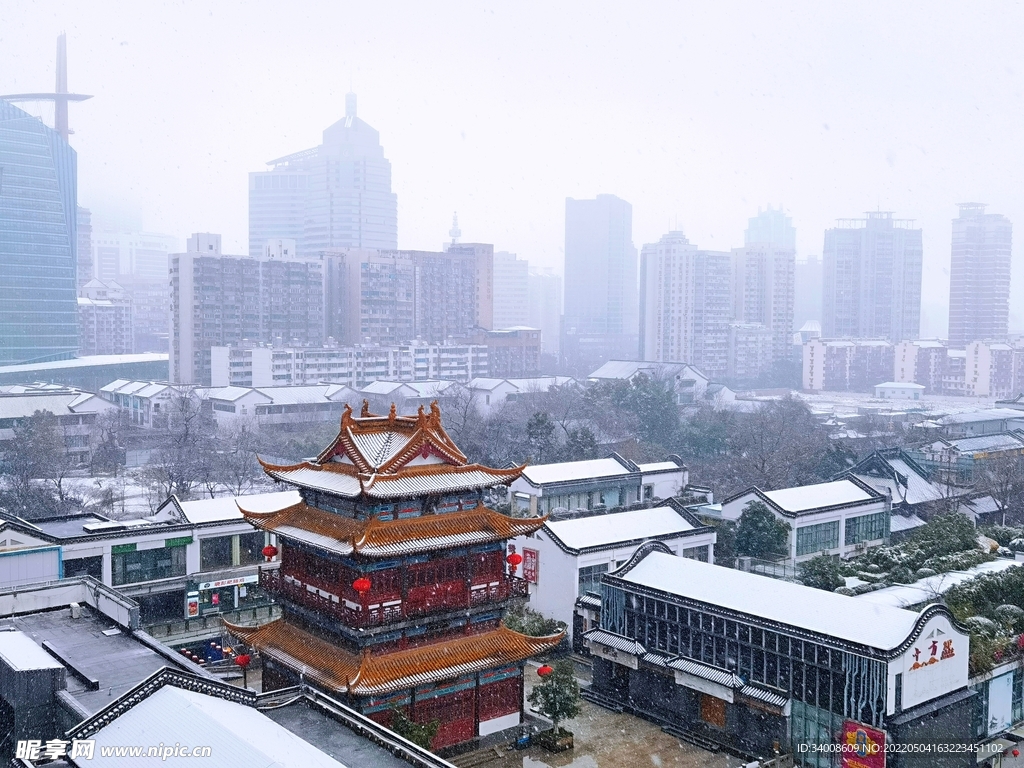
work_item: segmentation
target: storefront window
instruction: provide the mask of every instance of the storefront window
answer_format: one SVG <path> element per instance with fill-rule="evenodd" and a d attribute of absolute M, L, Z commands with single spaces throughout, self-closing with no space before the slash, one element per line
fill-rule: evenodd
<path fill-rule="evenodd" d="M 186 546 L 177 546 L 137 551 L 120 552 L 112 554 L 112 584 L 115 586 L 186 575 Z"/>
<path fill-rule="evenodd" d="M 265 544 L 266 535 L 262 532 L 254 532 L 247 534 L 241 534 L 238 536 L 239 542 L 239 556 L 238 565 L 248 565 L 261 563 L 263 560 L 262 550 Z"/>
<path fill-rule="evenodd" d="M 220 537 L 200 539 L 200 567 L 202 571 L 206 571 L 229 567 L 232 565 L 232 536 L 224 536 Z"/>

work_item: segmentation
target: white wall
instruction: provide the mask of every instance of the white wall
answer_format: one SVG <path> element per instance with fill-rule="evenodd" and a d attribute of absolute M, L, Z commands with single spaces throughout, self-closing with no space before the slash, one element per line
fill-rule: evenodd
<path fill-rule="evenodd" d="M 902 708 L 905 710 L 966 686 L 968 681 L 969 637 L 954 628 L 945 615 L 936 615 L 929 620 L 918 638 L 904 654 L 888 663 L 888 681 L 887 714 L 895 713 L 895 675 L 902 673 Z M 953 655 L 943 659 L 942 654 L 947 641 Z M 931 650 L 933 641 L 936 645 L 935 664 L 925 663 L 932 659 Z M 923 665 L 914 670 L 915 663 Z M 920 651 L 915 661 L 915 650 Z"/>

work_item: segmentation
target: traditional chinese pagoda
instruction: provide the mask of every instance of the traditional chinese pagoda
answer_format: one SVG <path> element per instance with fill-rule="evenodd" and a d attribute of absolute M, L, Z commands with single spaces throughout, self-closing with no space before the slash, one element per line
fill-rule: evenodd
<path fill-rule="evenodd" d="M 299 489 L 301 502 L 269 513 L 241 509 L 247 521 L 276 536 L 280 569 L 263 569 L 260 582 L 283 602 L 283 618 L 258 627 L 228 626 L 229 631 L 262 653 L 264 691 L 294 685 L 301 680 L 345 697 L 351 707 L 388 726 L 395 706 L 416 722 L 441 722 L 432 746 L 436 750 L 520 724 L 523 704 L 522 676 L 525 659 L 556 646 L 563 635 L 528 637 L 506 628 L 501 620 L 510 598 L 526 594 L 525 581 L 514 576 L 520 557 L 506 554 L 507 540 L 538 530 L 547 518 L 514 519 L 486 507 L 487 489 L 513 482 L 524 468 L 496 469 L 470 463 L 443 429 L 437 403 L 413 416 L 398 416 L 394 404 L 386 418 L 371 414 L 365 401 L 359 418 L 346 407 L 337 438 L 315 459 L 285 466 L 262 463 L 268 476 Z"/>

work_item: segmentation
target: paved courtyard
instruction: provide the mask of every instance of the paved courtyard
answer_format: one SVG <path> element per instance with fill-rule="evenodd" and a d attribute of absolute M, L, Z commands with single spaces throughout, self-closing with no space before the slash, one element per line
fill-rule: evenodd
<path fill-rule="evenodd" d="M 574 749 L 556 754 L 536 745 L 525 750 L 508 752 L 501 758 L 484 763 L 484 768 L 647 768 L 670 768 L 738 768 L 744 764 L 740 759 L 728 755 L 711 753 L 671 736 L 652 723 L 631 715 L 615 713 L 584 700 L 580 716 L 564 724 L 574 735 Z M 589 684 L 589 669 L 577 664 L 577 675 L 581 685 Z M 528 692 L 536 678 L 535 665 L 527 665 L 526 686 Z"/>

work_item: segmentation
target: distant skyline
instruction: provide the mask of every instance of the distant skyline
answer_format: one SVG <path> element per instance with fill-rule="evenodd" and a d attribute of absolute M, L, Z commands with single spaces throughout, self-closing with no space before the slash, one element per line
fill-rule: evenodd
<path fill-rule="evenodd" d="M 925 233 L 921 335 L 945 336 L 952 220 L 960 202 L 978 201 L 1015 222 L 1024 221 L 1024 201 L 1016 182 L 1024 170 L 1024 149 L 1015 136 L 1024 116 L 1020 77 L 1024 59 L 1016 40 L 1024 9 L 999 4 L 869 3 L 854 6 L 625 4 L 469 4 L 340 7 L 329 3 L 55 3 L 0 6 L 0 93 L 52 88 L 56 36 L 67 31 L 70 90 L 94 94 L 93 100 L 70 107 L 71 143 L 79 154 L 79 203 L 100 215 L 139 218 L 146 230 L 186 237 L 197 230 L 222 233 L 226 252 L 247 253 L 247 179 L 270 159 L 319 144 L 323 130 L 343 116 L 348 89 L 359 94 L 359 114 L 380 133 L 398 197 L 398 247 L 439 249 L 457 210 L 464 241 L 486 241 L 535 265 L 563 270 L 564 200 L 612 193 L 633 205 L 633 241 L 638 249 L 677 227 L 699 248 L 724 250 L 742 245 L 747 220 L 769 204 L 783 206 L 797 230 L 797 257 L 821 254 L 825 229 L 879 207 L 916 220 Z M 1014 250 L 1010 330 L 1024 330 L 1024 253 Z"/>

